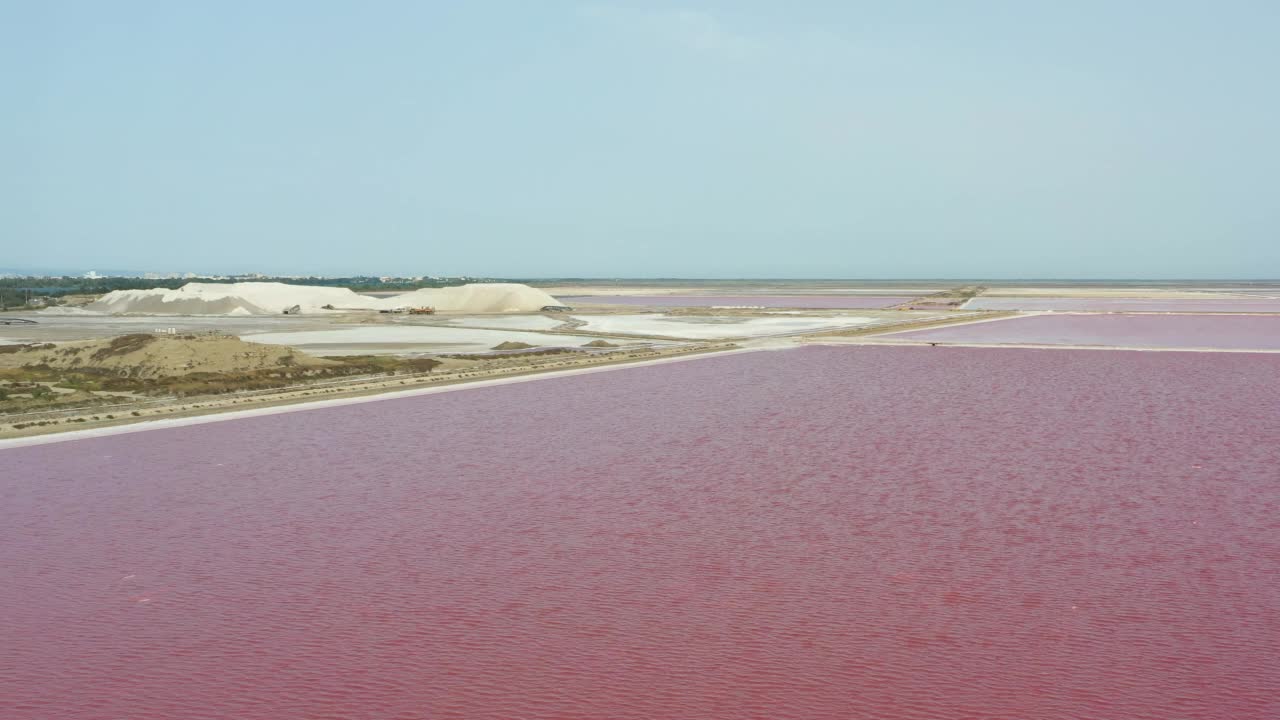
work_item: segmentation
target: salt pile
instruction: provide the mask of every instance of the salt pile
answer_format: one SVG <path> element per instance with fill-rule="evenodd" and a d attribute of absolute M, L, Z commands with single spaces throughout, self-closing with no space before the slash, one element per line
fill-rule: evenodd
<path fill-rule="evenodd" d="M 441 312 L 477 313 L 522 312 L 535 312 L 546 306 L 561 305 L 560 301 L 541 290 L 517 283 L 483 283 L 436 289 L 422 289 L 383 300 L 383 308 L 430 306 Z"/>
<path fill-rule="evenodd" d="M 477 313 L 516 312 L 535 312 L 548 305 L 560 305 L 559 301 L 544 292 L 522 284 L 500 283 L 475 284 L 437 289 L 424 289 L 388 298 L 375 298 L 358 294 L 349 289 L 272 283 L 247 282 L 230 284 L 208 283 L 189 283 L 177 289 L 125 290 L 111 292 L 85 307 L 89 311 L 103 313 L 173 315 L 275 315 L 297 306 L 301 313 L 322 313 L 327 305 L 338 310 L 374 310 L 429 306 L 441 312 Z"/>
<path fill-rule="evenodd" d="M 342 288 L 304 286 L 265 282 L 231 283 L 189 283 L 175 290 L 162 289 L 113 291 L 85 307 L 89 310 L 107 313 L 219 315 L 255 315 L 278 314 L 296 305 L 304 312 L 318 312 L 325 304 L 340 308 L 368 308 L 378 301 Z"/>

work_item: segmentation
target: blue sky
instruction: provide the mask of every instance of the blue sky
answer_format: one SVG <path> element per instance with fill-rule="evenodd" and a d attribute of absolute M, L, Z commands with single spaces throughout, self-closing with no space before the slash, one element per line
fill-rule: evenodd
<path fill-rule="evenodd" d="M 1280 3 L 1269 2 L 751 2 L 661 3 L 491 2 L 0 2 L 0 266 L 216 271 L 643 277 L 1280 277 Z"/>

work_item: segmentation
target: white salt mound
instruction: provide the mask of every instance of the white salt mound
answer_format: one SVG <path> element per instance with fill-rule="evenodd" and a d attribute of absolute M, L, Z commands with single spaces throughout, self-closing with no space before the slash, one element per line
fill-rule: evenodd
<path fill-rule="evenodd" d="M 436 289 L 422 289 L 383 300 L 384 308 L 430 306 L 440 312 L 464 313 L 535 312 L 548 305 L 562 305 L 560 301 L 543 291 L 523 284 L 511 283 L 483 283 Z"/>
<path fill-rule="evenodd" d="M 229 284 L 207 283 L 189 283 L 175 290 L 162 289 L 113 291 L 87 306 L 89 310 L 108 313 L 179 315 L 279 314 L 295 305 L 301 306 L 301 312 L 320 312 L 323 305 L 330 304 L 340 308 L 368 308 L 372 300 L 344 288 L 335 288 L 291 285 L 282 283 L 262 283 L 250 282 Z"/>
<path fill-rule="evenodd" d="M 522 284 L 506 283 L 475 284 L 439 289 L 425 289 L 387 298 L 375 298 L 358 294 L 348 289 L 284 284 L 247 282 L 230 284 L 208 283 L 189 283 L 175 290 L 162 289 L 113 291 L 84 307 L 89 311 L 100 313 L 158 315 L 276 315 L 297 305 L 301 313 L 323 313 L 325 305 L 339 310 L 377 309 L 430 306 L 441 312 L 477 313 L 520 312 L 535 312 L 548 305 L 560 305 L 559 301 L 544 292 Z"/>

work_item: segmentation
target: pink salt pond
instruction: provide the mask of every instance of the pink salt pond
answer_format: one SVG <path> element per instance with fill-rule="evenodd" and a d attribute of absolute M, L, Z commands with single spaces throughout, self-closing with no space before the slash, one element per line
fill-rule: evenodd
<path fill-rule="evenodd" d="M 1280 313 L 1280 297 L 1185 298 L 1165 299 L 1065 297 L 1037 297 L 1017 298 L 980 296 L 968 302 L 963 309 L 979 310 L 1072 311 L 1113 312 L 1152 312 L 1243 313 L 1247 312 Z"/>
<path fill-rule="evenodd" d="M 1280 315 L 1069 314 L 1051 314 L 1019 317 L 883 335 L 883 339 L 966 344 L 1028 344 L 1171 348 L 1202 348 L 1244 350 L 1280 350 Z"/>
<path fill-rule="evenodd" d="M 443 719 L 610 720 L 971 720 L 1273 720 L 1280 716 L 1280 389 L 1280 354 L 1093 352 L 1027 349 L 814 346 L 789 351 L 749 353 L 0 450 L 0 717 L 6 720 Z"/>
<path fill-rule="evenodd" d="M 581 303 L 660 307 L 762 307 L 812 309 L 874 309 L 892 307 L 912 300 L 913 296 L 829 295 L 802 295 L 798 296 L 768 295 L 666 295 L 646 296 L 603 295 L 599 296 L 571 296 L 559 298 L 570 305 Z"/>

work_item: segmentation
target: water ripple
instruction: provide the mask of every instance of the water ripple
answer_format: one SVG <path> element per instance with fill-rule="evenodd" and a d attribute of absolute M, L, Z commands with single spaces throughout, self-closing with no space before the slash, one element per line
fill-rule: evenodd
<path fill-rule="evenodd" d="M 1280 389 L 1278 356 L 912 348 L 810 348 L 753 354 L 8 450 L 0 454 L 0 717 L 49 719 L 272 718 L 829 718 L 1260 719 L 1280 716 Z"/>

